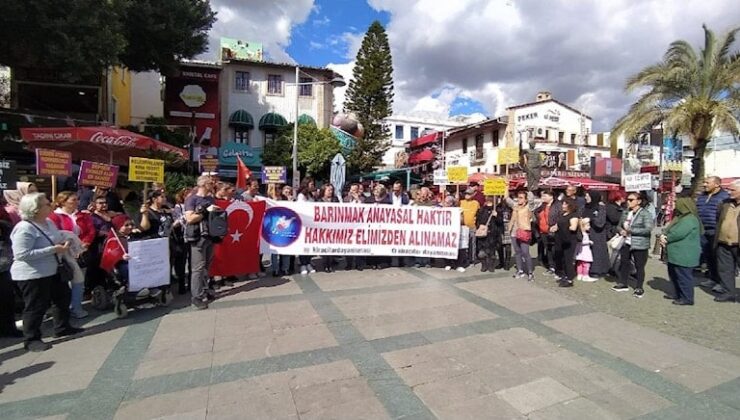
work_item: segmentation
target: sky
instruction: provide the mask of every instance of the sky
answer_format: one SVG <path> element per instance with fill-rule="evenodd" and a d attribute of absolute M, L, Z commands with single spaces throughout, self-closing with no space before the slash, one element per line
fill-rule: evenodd
<path fill-rule="evenodd" d="M 350 80 L 355 57 L 367 29 L 374 20 L 381 21 L 388 33 L 394 68 L 394 113 L 442 118 L 459 115 L 481 114 L 491 117 L 503 115 L 506 107 L 533 101 L 538 91 L 547 90 L 558 100 L 576 107 L 593 118 L 593 131 L 608 131 L 616 120 L 625 113 L 638 94 L 624 92 L 625 80 L 645 66 L 659 62 L 671 41 L 686 39 L 699 50 L 704 39 L 702 23 L 719 34 L 740 25 L 740 10 L 735 0 L 431 0 L 210 0 L 218 19 L 211 32 L 210 50 L 199 58 L 215 60 L 219 37 L 223 36 L 262 43 L 268 60 L 331 68 Z M 345 89 L 335 89 L 335 107 L 341 109 Z"/>

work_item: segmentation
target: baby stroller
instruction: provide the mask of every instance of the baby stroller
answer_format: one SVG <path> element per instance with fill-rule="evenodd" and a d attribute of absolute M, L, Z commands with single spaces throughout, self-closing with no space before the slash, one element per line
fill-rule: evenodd
<path fill-rule="evenodd" d="M 127 316 L 129 307 L 137 307 L 146 304 L 158 306 L 167 306 L 174 299 L 169 286 L 164 286 L 153 288 L 145 288 L 138 291 L 129 291 L 128 286 L 128 263 L 125 261 L 120 261 L 116 266 L 111 273 L 107 275 L 104 284 L 95 287 L 92 291 L 92 303 L 95 308 L 99 310 L 106 310 L 112 307 L 115 314 L 118 318 L 124 318 Z"/>

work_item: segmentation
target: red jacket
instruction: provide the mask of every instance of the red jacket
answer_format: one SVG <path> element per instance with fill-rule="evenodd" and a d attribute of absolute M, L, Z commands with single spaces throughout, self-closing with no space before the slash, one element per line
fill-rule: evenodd
<path fill-rule="evenodd" d="M 55 225 L 58 229 L 73 232 L 75 231 L 75 223 L 79 230 L 78 236 L 84 244 L 89 245 L 94 241 L 96 234 L 92 217 L 89 212 L 78 212 L 76 215 L 76 220 L 64 213 L 52 212 L 49 216 L 49 218 Z"/>

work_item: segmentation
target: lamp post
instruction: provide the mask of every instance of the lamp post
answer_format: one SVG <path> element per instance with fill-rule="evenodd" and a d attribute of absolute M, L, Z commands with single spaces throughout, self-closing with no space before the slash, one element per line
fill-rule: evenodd
<path fill-rule="evenodd" d="M 337 75 L 329 81 L 319 81 L 307 74 L 306 75 L 315 81 L 301 83 L 299 78 L 300 74 L 300 70 L 299 66 L 295 66 L 295 107 L 294 109 L 295 113 L 293 134 L 292 157 L 293 181 L 293 189 L 297 191 L 300 180 L 298 177 L 298 160 L 297 156 L 298 150 L 298 122 L 300 86 L 312 85 L 329 85 L 333 88 L 342 87 L 346 85 L 345 81 L 341 75 Z"/>

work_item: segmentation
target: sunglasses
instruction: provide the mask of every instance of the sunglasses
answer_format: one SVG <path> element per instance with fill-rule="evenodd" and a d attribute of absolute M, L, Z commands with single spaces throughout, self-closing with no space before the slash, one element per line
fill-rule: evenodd
<path fill-rule="evenodd" d="M 638 198 L 628 198 L 627 201 L 629 202 L 633 202 L 638 200 Z"/>

